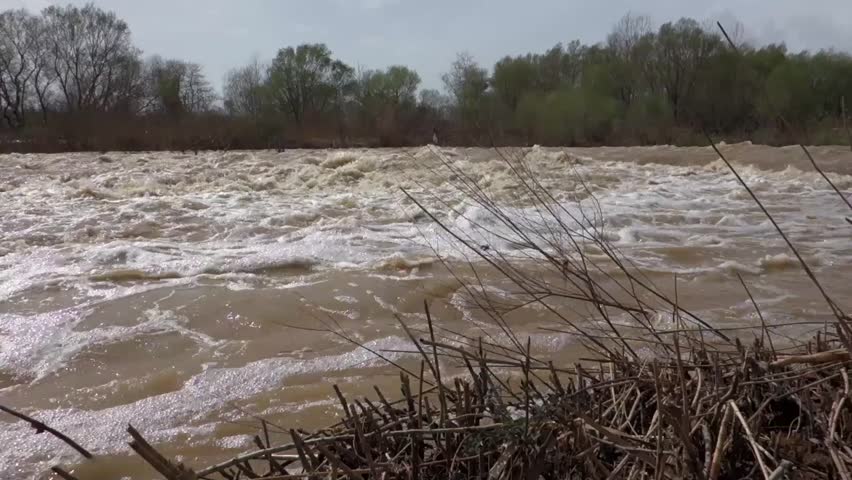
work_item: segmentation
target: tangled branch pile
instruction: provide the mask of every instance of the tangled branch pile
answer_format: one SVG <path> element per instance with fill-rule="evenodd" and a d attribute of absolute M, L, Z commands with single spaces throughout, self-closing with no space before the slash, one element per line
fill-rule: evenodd
<path fill-rule="evenodd" d="M 425 390 L 421 380 L 416 392 L 408 375 L 401 374 L 403 401 L 391 405 L 377 389 L 379 401 L 340 399 L 346 417 L 340 425 L 311 436 L 293 431 L 291 444 L 271 448 L 259 441 L 262 449 L 200 472 L 197 477 L 182 477 L 158 467 L 167 478 L 333 478 L 337 475 L 350 478 L 493 479 L 537 478 L 775 478 L 848 478 L 847 467 L 852 460 L 849 400 L 848 352 L 820 339 L 809 354 L 781 356 L 758 341 L 723 354 L 690 336 L 673 337 L 681 355 L 665 361 L 601 361 L 598 368 L 576 366 L 568 371 L 538 365 L 529 357 L 508 361 L 508 350 L 484 343 L 473 349 L 461 349 L 422 339 L 423 365 L 440 378 L 439 366 L 429 354 L 459 359 L 471 369 L 468 377 Z M 513 365 L 524 376 L 519 386 L 511 389 L 494 371 Z"/>

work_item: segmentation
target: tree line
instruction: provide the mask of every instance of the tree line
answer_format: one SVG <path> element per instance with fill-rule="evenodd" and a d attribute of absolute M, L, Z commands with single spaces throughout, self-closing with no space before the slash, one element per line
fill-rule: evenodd
<path fill-rule="evenodd" d="M 749 138 L 763 143 L 834 142 L 844 140 L 845 97 L 852 97 L 852 59 L 848 54 L 831 50 L 791 53 L 781 44 L 754 46 L 740 40 L 738 25 L 726 39 L 718 29 L 687 18 L 654 27 L 647 17 L 628 14 L 617 23 L 603 42 L 587 45 L 576 40 L 553 47 L 544 52 L 504 58 L 488 69 L 466 53 L 459 54 L 443 77 L 444 90 L 421 89 L 422 78 L 411 68 L 399 64 L 383 69 L 356 69 L 339 59 L 322 43 L 281 48 L 270 62 L 254 60 L 227 73 L 222 92 L 216 92 L 198 63 L 147 55 L 133 45 L 129 25 L 114 14 L 92 6 L 52 6 L 35 15 L 23 9 L 0 12 L 0 139 L 4 150 L 279 148 L 294 146 L 389 146 L 425 143 L 436 131 L 443 144 L 528 144 L 591 145 L 600 144 L 701 143 L 703 130 L 733 140 Z"/>

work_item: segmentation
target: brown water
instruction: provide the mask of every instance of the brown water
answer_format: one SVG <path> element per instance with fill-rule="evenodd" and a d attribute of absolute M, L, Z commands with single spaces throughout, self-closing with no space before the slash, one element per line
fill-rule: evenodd
<path fill-rule="evenodd" d="M 333 423 L 338 412 L 331 385 L 337 382 L 348 396 L 370 395 L 374 384 L 397 396 L 396 371 L 368 352 L 332 334 L 310 330 L 333 322 L 354 339 L 414 369 L 418 359 L 398 351 L 411 349 L 394 316 L 423 328 L 422 301 L 428 298 L 441 328 L 500 341 L 502 333 L 466 302 L 462 288 L 434 257 L 435 250 L 458 266 L 464 252 L 399 191 L 404 186 L 438 212 L 441 221 L 495 250 L 517 252 L 520 248 L 474 227 L 494 223 L 487 212 L 465 200 L 429 148 L 402 150 L 252 152 L 26 155 L 0 156 L 0 402 L 26 412 L 58 428 L 104 458 L 78 467 L 79 478 L 153 478 L 153 474 L 127 453 L 125 425 L 131 423 L 167 452 L 199 468 L 250 448 L 258 424 L 247 412 L 262 416 L 285 428 L 318 427 Z M 677 273 L 679 301 L 715 325 L 754 324 L 757 320 L 735 275 L 743 275 L 770 321 L 822 321 L 829 312 L 767 221 L 710 148 L 531 149 L 525 159 L 556 198 L 570 209 L 584 179 L 605 213 L 607 238 L 660 285 L 673 285 Z M 850 307 L 852 228 L 843 218 L 852 214 L 813 170 L 799 147 L 775 148 L 742 144 L 723 148 L 843 306 Z M 0 478 L 31 478 L 57 462 L 73 466 L 77 459 L 62 443 L 0 417 Z M 444 153 L 519 219 L 531 215 L 527 205 L 515 204 L 517 182 L 495 152 L 481 149 L 444 149 Z M 574 336 L 544 332 L 540 327 L 560 326 L 539 311 L 511 316 L 512 327 L 544 355 L 568 362 L 581 354 Z M 852 155 L 846 147 L 815 147 L 812 152 L 843 192 L 852 189 Z M 498 294 L 510 288 L 499 276 L 487 275 L 486 280 Z M 808 326 L 787 333 L 805 336 Z"/>

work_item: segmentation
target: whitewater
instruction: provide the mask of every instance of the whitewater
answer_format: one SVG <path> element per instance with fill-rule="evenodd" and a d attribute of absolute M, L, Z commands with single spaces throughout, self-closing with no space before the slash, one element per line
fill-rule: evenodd
<path fill-rule="evenodd" d="M 395 371 L 369 352 L 316 327 L 334 321 L 360 342 L 401 361 L 410 347 L 395 317 L 423 323 L 423 299 L 433 302 L 437 319 L 450 328 L 470 332 L 491 328 L 464 298 L 464 290 L 445 267 L 470 259 L 443 229 L 402 192 L 410 192 L 443 225 L 463 233 L 494 220 L 458 190 L 449 161 L 519 220 L 531 215 L 528 205 L 517 202 L 518 182 L 504 158 L 492 149 L 425 147 L 402 149 L 316 150 L 182 153 L 178 152 L 27 154 L 0 155 L 0 401 L 54 426 L 103 458 L 79 468 L 81 478 L 152 476 L 127 453 L 125 427 L 131 423 L 171 454 L 198 468 L 251 447 L 256 427 L 247 411 L 290 428 L 324 426 L 339 413 L 330 384 L 337 383 L 353 395 L 368 394 L 376 384 L 393 388 Z M 715 324 L 734 325 L 758 321 L 736 275 L 745 278 L 766 316 L 774 321 L 823 319 L 829 313 L 774 228 L 711 148 L 661 146 L 620 148 L 533 148 L 512 150 L 567 210 L 592 199 L 604 215 L 606 239 L 659 282 L 678 282 L 682 302 Z M 840 303 L 849 304 L 852 275 L 852 226 L 844 220 L 852 214 L 798 148 L 738 144 L 721 147 Z M 57 463 L 78 464 L 74 452 L 55 439 L 34 433 L 27 424 L 0 416 L 0 478 L 31 478 Z M 518 323 L 517 330 L 554 359 L 570 359 L 577 355 L 576 337 L 542 331 L 540 320 Z M 813 155 L 842 192 L 852 191 L 852 156 L 847 147 L 813 147 Z M 477 237 L 478 243 L 495 250 L 518 250 L 499 235 Z M 495 276 L 494 289 L 507 288 Z"/>

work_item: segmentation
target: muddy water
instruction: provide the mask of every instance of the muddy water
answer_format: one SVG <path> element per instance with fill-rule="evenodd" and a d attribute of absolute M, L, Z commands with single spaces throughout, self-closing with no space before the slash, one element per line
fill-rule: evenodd
<path fill-rule="evenodd" d="M 423 326 L 422 301 L 428 298 L 440 326 L 455 332 L 500 339 L 501 333 L 465 301 L 464 291 L 435 257 L 436 250 L 453 265 L 466 253 L 399 191 L 403 186 L 437 212 L 441 222 L 463 233 L 490 222 L 489 213 L 465 200 L 431 148 L 402 150 L 180 153 L 13 155 L 0 157 L 0 401 L 48 422 L 104 458 L 78 467 L 79 478 L 151 478 L 153 474 L 127 453 L 125 427 L 130 422 L 168 453 L 199 468 L 250 448 L 258 414 L 285 428 L 318 427 L 333 423 L 338 412 L 330 386 L 337 382 L 348 395 L 368 395 L 375 384 L 396 396 L 396 372 L 372 354 L 335 335 L 315 330 L 329 325 L 395 361 L 416 369 L 417 360 L 399 351 L 410 348 L 394 316 L 400 316 L 416 327 Z M 605 215 L 607 238 L 660 285 L 672 284 L 677 273 L 679 301 L 715 325 L 744 325 L 757 321 L 735 275 L 743 275 L 770 321 L 821 321 L 828 312 L 770 225 L 710 148 L 653 147 L 649 148 L 531 149 L 524 159 L 558 201 L 568 205 L 588 186 Z M 850 306 L 852 228 L 843 219 L 851 213 L 814 171 L 799 148 L 773 148 L 740 144 L 722 148 L 773 213 L 842 306 Z M 0 417 L 0 478 L 31 478 L 54 463 L 76 464 L 73 453 L 52 438 L 32 435 L 25 425 Z M 445 149 L 442 153 L 520 220 L 531 215 L 527 205 L 515 204 L 519 184 L 495 152 L 478 149 Z M 580 355 L 576 337 L 541 330 L 555 321 L 540 313 L 512 316 L 513 328 L 546 356 L 568 361 Z M 843 192 L 852 189 L 852 156 L 845 147 L 818 147 L 813 154 Z M 497 251 L 519 251 L 501 235 L 477 236 L 475 242 Z M 498 275 L 486 277 L 496 290 L 509 288 Z M 804 336 L 808 326 L 787 333 Z"/>

